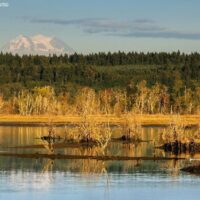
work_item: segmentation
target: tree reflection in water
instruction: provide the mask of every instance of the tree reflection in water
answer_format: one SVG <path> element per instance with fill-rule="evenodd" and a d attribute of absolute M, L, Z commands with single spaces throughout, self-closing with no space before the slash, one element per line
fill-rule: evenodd
<path fill-rule="evenodd" d="M 54 148 L 55 141 L 53 139 L 49 139 L 47 140 L 42 140 L 42 143 L 45 149 L 47 150 L 48 154 L 54 154 L 55 153 Z"/>
<path fill-rule="evenodd" d="M 42 173 L 49 172 L 47 171 L 52 171 L 53 166 L 55 161 L 51 159 L 47 159 L 47 160 L 44 164 L 42 171 Z"/>
<path fill-rule="evenodd" d="M 78 145 L 69 145 L 61 140 L 59 142 L 54 140 L 44 141 L 36 139 L 34 138 L 41 138 L 44 133 L 48 133 L 48 127 L 1 127 L 0 132 L 0 143 L 3 146 L 18 147 L 19 148 L 9 148 L 8 151 L 25 154 L 29 153 L 37 156 L 36 152 L 52 154 L 78 155 L 105 156 L 118 156 L 141 157 L 145 156 L 148 157 L 167 157 L 175 157 L 175 156 L 158 149 L 154 150 L 154 144 L 152 141 L 154 138 L 156 142 L 156 146 L 159 146 L 161 142 L 160 139 L 164 128 L 152 127 L 142 128 L 141 136 L 143 140 L 149 142 L 135 143 L 110 142 L 107 147 L 103 149 L 97 146 L 95 147 L 88 148 Z M 56 159 L 55 161 L 51 160 L 41 159 L 36 168 L 30 159 L 18 159 L 2 158 L 2 162 L 0 163 L 0 167 L 4 169 L 9 168 L 18 168 L 23 167 L 27 169 L 37 170 L 37 168 L 43 171 L 41 164 L 44 164 L 44 171 L 58 170 L 68 172 L 76 172 L 86 176 L 92 174 L 102 174 L 107 176 L 110 172 L 126 173 L 130 173 L 143 170 L 150 171 L 154 171 L 162 169 L 167 169 L 173 175 L 178 174 L 178 170 L 185 164 L 185 161 L 172 161 L 168 160 L 164 161 L 145 161 L 141 160 L 137 161 L 105 161 L 85 159 L 86 160 L 66 160 Z M 63 127 L 56 127 L 56 133 L 65 139 L 65 131 Z M 122 133 L 120 129 L 115 128 L 116 136 L 117 137 Z M 190 159 L 192 155 L 181 155 L 178 157 L 185 157 Z M 186 130 L 189 134 L 195 132 L 192 130 Z M 192 158 L 198 158 L 199 154 L 195 154 Z"/>

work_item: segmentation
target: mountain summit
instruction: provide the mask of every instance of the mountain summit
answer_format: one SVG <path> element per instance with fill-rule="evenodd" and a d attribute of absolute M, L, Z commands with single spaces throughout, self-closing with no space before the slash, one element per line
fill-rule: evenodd
<path fill-rule="evenodd" d="M 6 52 L 14 54 L 25 55 L 29 54 L 34 55 L 45 55 L 54 54 L 58 55 L 63 54 L 73 54 L 74 52 L 74 50 L 62 41 L 55 37 L 49 37 L 42 35 L 37 35 L 32 37 L 28 37 L 23 35 L 19 35 L 18 37 L 10 41 L 2 48 L 2 52 L 6 53 Z"/>

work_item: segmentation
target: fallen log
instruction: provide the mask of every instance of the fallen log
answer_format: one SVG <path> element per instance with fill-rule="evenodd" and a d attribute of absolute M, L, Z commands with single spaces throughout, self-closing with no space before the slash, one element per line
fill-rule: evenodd
<path fill-rule="evenodd" d="M 36 153 L 30 154 L 14 153 L 4 152 L 0 152 L 0 156 L 3 157 L 8 157 L 27 158 L 40 158 L 59 159 L 77 159 L 81 160 L 88 159 L 94 160 L 111 161 L 120 161 L 143 160 L 150 160 L 154 161 L 165 160 L 185 160 L 185 158 L 173 157 L 138 157 L 120 156 L 104 156 L 80 155 L 75 155 L 57 154 L 42 154 Z"/>

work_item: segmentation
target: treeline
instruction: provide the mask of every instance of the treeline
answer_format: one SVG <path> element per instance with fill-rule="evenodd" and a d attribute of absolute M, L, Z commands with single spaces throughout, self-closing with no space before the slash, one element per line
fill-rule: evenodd
<path fill-rule="evenodd" d="M 110 53 L 111 52 L 106 53 L 102 53 L 104 52 L 90 54 L 86 55 L 80 54 L 75 53 L 71 55 L 66 55 L 68 54 L 57 56 L 58 55 L 40 56 L 36 56 L 26 55 L 21 57 L 17 55 L 7 54 L 0 53 L 0 64 L 11 64 L 26 65 L 27 63 L 36 65 L 41 64 L 51 65 L 52 64 L 78 64 L 93 65 L 104 66 L 127 65 L 137 64 L 144 65 L 166 65 L 173 64 L 171 65 L 181 64 L 192 61 L 192 62 L 196 61 L 198 62 L 200 58 L 200 53 L 194 53 L 188 54 L 177 52 L 168 53 L 164 52 L 158 53 L 154 52 L 144 53 L 132 52 L 126 53 L 118 51 L 120 52 Z"/>
<path fill-rule="evenodd" d="M 36 89 L 50 87 L 53 92 L 47 99 L 53 98 L 58 102 L 67 96 L 68 100 L 73 108 L 73 102 L 79 92 L 84 88 L 90 88 L 97 96 L 104 91 L 112 91 L 111 94 L 115 96 L 117 93 L 122 94 L 126 94 L 127 102 L 126 108 L 120 110 L 122 112 L 134 110 L 145 113 L 158 113 L 162 112 L 167 113 L 173 112 L 186 113 L 197 113 L 199 109 L 200 63 L 200 53 L 185 54 L 180 52 L 166 53 L 139 53 L 135 52 L 127 53 L 120 52 L 116 53 L 103 53 L 84 55 L 79 54 L 58 56 L 54 55 L 48 56 L 35 56 L 27 55 L 21 57 L 17 55 L 5 54 L 0 53 L 0 93 L 5 106 L 12 101 L 12 105 L 3 110 L 12 110 L 10 112 L 25 114 L 39 113 L 47 113 L 47 107 L 42 112 L 34 107 L 32 111 L 20 111 L 20 106 L 13 99 L 25 98 L 27 94 L 30 99 L 34 99 L 34 102 L 40 102 Z M 138 87 L 147 88 L 142 93 L 146 93 L 145 99 L 142 104 L 138 104 L 136 100 L 140 95 Z M 156 103 L 157 107 L 153 106 L 152 102 L 155 94 L 161 103 Z M 156 88 L 162 87 L 162 91 L 165 95 L 161 98 L 159 92 L 155 93 Z M 112 109 L 114 109 L 114 102 L 118 100 L 112 100 Z M 142 82 L 145 86 L 141 86 Z M 40 106 L 46 107 L 41 104 Z M 163 104 L 166 106 L 161 106 Z"/>
<path fill-rule="evenodd" d="M 146 83 L 146 81 L 142 81 L 135 86 L 131 85 L 125 89 L 106 89 L 96 92 L 93 88 L 85 87 L 77 90 L 75 94 L 68 92 L 57 95 L 52 87 L 48 86 L 42 87 L 37 87 L 30 90 L 22 90 L 16 95 L 5 101 L 2 96 L 0 99 L 0 113 L 27 115 L 69 115 L 115 115 L 119 116 L 122 114 L 132 113 L 145 114 L 169 114 L 173 113 L 188 114 L 199 114 L 200 110 L 200 87 L 197 87 L 194 92 L 190 89 L 185 88 L 184 95 L 179 95 L 175 97 L 173 104 L 167 87 L 158 83 L 149 88 Z"/>
<path fill-rule="evenodd" d="M 196 52 L 196 53 L 187 54 L 178 52 L 168 53 L 164 52 L 158 53 L 143 53 L 133 52 L 125 53 L 120 51 L 116 53 L 97 53 L 85 55 L 76 53 L 71 55 L 66 55 L 68 54 L 57 56 L 58 55 L 41 56 L 37 56 L 26 55 L 22 56 L 14 55 L 7 53 L 6 54 L 0 53 L 0 64 L 11 64 L 9 65 L 15 64 L 22 65 L 27 63 L 36 65 L 39 64 L 62 64 L 60 63 L 67 64 L 78 64 L 93 65 L 104 66 L 127 65 L 137 64 L 144 65 L 166 65 L 170 64 L 174 65 L 192 61 L 193 62 L 198 62 L 200 58 L 200 54 Z"/>

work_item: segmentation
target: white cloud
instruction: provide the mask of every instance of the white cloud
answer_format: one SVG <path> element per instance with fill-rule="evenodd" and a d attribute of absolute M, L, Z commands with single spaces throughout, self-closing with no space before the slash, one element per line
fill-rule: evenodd
<path fill-rule="evenodd" d="M 0 2 L 0 7 L 5 7 L 3 8 L 9 7 L 9 3 L 7 2 Z"/>

